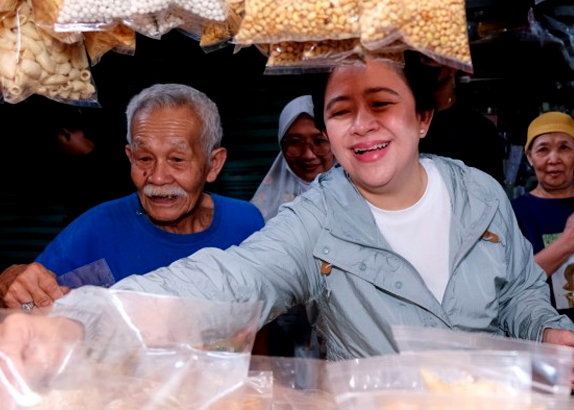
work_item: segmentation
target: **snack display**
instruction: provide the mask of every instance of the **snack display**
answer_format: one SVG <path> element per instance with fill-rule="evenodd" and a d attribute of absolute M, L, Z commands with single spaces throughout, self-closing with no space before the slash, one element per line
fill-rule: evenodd
<path fill-rule="evenodd" d="M 245 15 L 234 41 L 240 44 L 267 43 L 277 43 L 285 41 L 312 41 L 345 39 L 358 37 L 360 32 L 359 21 L 359 5 L 357 0 L 311 0 L 307 1 L 285 0 L 245 0 Z"/>
<path fill-rule="evenodd" d="M 33 94 L 39 94 L 58 101 L 78 101 L 93 102 L 96 90 L 93 84 L 88 60 L 83 43 L 67 44 L 60 42 L 36 26 L 30 5 L 30 0 L 22 3 L 15 14 L 0 21 L 0 82 L 5 102 L 18 103 Z"/>
<path fill-rule="evenodd" d="M 367 49 L 378 50 L 398 40 L 402 42 L 410 48 L 418 51 L 439 62 L 467 72 L 472 72 L 472 65 L 466 23 L 465 0 L 363 0 L 361 12 L 361 42 Z"/>
<path fill-rule="evenodd" d="M 419 51 L 436 60 L 466 71 L 471 71 L 471 58 L 467 32 L 465 5 L 465 0 L 426 0 L 422 2 L 418 0 L 405 0 L 408 12 L 406 20 L 402 30 L 402 35 L 404 42 Z"/>
<path fill-rule="evenodd" d="M 15 11 L 20 1 L 16 0 L 0 0 L 0 17 L 5 14 Z"/>
<path fill-rule="evenodd" d="M 98 63 L 103 55 L 109 51 L 113 51 L 122 54 L 132 55 L 135 51 L 136 36 L 135 31 L 124 25 L 121 24 L 116 26 L 111 30 L 107 31 L 85 32 L 84 35 L 86 49 L 92 66 Z"/>
<path fill-rule="evenodd" d="M 359 43 L 358 39 L 349 39 L 345 40 L 327 40 L 316 42 L 283 42 L 270 45 L 267 67 L 304 66 L 310 64 L 314 66 L 322 65 L 331 66 L 353 53 L 355 48 Z"/>

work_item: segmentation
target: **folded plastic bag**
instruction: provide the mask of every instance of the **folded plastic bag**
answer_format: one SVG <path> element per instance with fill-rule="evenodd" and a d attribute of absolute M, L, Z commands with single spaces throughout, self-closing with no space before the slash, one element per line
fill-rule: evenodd
<path fill-rule="evenodd" d="M 101 259 L 73 270 L 57 277 L 58 284 L 62 286 L 66 286 L 73 289 L 83 286 L 89 285 L 106 287 L 110 287 L 116 282 L 105 259 Z"/>
<path fill-rule="evenodd" d="M 532 389 L 537 392 L 561 395 L 570 395 L 571 389 L 570 385 L 574 355 L 574 349 L 568 347 L 510 338 L 481 333 L 474 333 L 426 327 L 402 326 L 392 326 L 393 336 L 400 352 L 416 352 L 442 350 L 468 350 L 515 351 L 529 353 L 532 358 Z"/>

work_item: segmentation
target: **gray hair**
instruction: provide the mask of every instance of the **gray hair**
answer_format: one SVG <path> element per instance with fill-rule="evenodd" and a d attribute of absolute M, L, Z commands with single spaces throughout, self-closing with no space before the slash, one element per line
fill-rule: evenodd
<path fill-rule="evenodd" d="M 131 99 L 126 109 L 127 123 L 127 141 L 132 146 L 132 122 L 134 117 L 142 110 L 149 110 L 187 106 L 191 108 L 197 115 L 202 124 L 201 137 L 208 158 L 213 149 L 220 147 L 223 134 L 220 116 L 216 104 L 203 93 L 189 86 L 181 84 L 156 84 L 145 89 Z"/>

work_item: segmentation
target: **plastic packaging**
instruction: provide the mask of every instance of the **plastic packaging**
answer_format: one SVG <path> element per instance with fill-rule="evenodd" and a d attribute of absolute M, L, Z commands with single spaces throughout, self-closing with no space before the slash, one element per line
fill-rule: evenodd
<path fill-rule="evenodd" d="M 38 94 L 60 102 L 79 105 L 97 105 L 96 90 L 89 67 L 89 63 L 83 43 L 67 44 L 60 42 L 37 27 L 30 6 L 30 0 L 26 0 L 20 6 L 15 14 L 10 19 L 6 18 L 0 21 L 0 82 L 4 99 L 8 103 L 18 103 L 33 94 Z"/>
<path fill-rule="evenodd" d="M 326 377 L 326 367 L 328 362 L 324 360 L 265 356 L 251 356 L 250 371 L 270 372 L 273 377 L 273 400 L 271 408 L 279 410 L 335 410 L 337 406 L 329 389 Z"/>
<path fill-rule="evenodd" d="M 20 0 L 0 0 L 0 17 L 1 19 L 4 15 L 12 13 L 16 10 Z"/>
<path fill-rule="evenodd" d="M 357 0 L 310 0 L 306 1 L 290 0 L 245 0 L 245 15 L 234 41 L 240 44 L 267 43 L 277 43 L 285 41 L 313 41 L 359 38 L 359 5 Z"/>
<path fill-rule="evenodd" d="M 266 65 L 265 74 L 291 74 L 297 72 L 308 72 L 327 71 L 336 66 L 341 64 L 343 60 L 355 53 L 355 49 L 359 43 L 359 39 L 349 39 L 345 40 L 327 40 L 316 42 L 284 42 L 270 45 L 269 50 L 268 60 Z"/>
<path fill-rule="evenodd" d="M 564 346 L 534 342 L 480 333 L 474 333 L 433 328 L 426 328 L 407 326 L 392 326 L 393 335 L 400 352 L 415 352 L 445 350 L 467 350 L 517 351 L 530 354 L 532 358 L 532 387 L 534 391 L 541 393 L 569 396 L 571 391 L 570 383 L 574 358 L 574 349 Z"/>
<path fill-rule="evenodd" d="M 339 408 L 350 410 L 400 409 L 405 408 L 410 410 L 437 409 L 445 410 L 466 409 L 480 409 L 489 404 L 496 409 L 523 408 L 521 407 L 507 407 L 501 404 L 508 403 L 512 405 L 523 404 L 529 398 L 530 386 L 530 355 L 513 352 L 494 352 L 477 351 L 473 352 L 439 352 L 392 355 L 330 363 L 327 367 L 331 390 L 335 396 Z"/>
<path fill-rule="evenodd" d="M 110 287 L 116 282 L 105 259 L 101 259 L 73 270 L 57 277 L 58 284 L 73 289 L 83 286 L 90 285 L 95 286 Z"/>
<path fill-rule="evenodd" d="M 470 73 L 473 71 L 467 30 L 465 0 L 384 0 L 380 1 L 368 0 L 363 0 L 361 11 L 361 42 L 368 50 L 383 51 L 384 47 L 396 41 L 402 41 L 410 49 L 418 51 L 442 64 Z"/>
<path fill-rule="evenodd" d="M 259 374 L 248 378 L 249 360 L 261 303 L 230 303 L 157 296 L 135 292 L 115 291 L 87 286 L 74 291 L 79 299 L 91 301 L 87 310 L 80 310 L 75 303 L 70 305 L 60 304 L 50 312 L 36 312 L 32 320 L 55 321 L 64 316 L 81 320 L 96 315 L 99 335 L 107 335 L 101 338 L 90 337 L 93 333 L 86 329 L 86 340 L 68 344 L 45 340 L 37 340 L 26 346 L 20 346 L 0 335 L 0 396 L 3 410 L 30 408 L 37 410 L 66 409 L 106 410 L 135 409 L 141 410 L 218 409 L 217 404 L 222 400 L 241 400 L 252 403 L 256 398 L 262 409 L 270 402 L 271 384 L 269 375 Z M 0 322 L 17 318 L 21 313 L 9 310 L 0 310 Z M 23 355 L 13 353 L 24 348 Z M 63 326 L 58 333 L 65 333 Z"/>
<path fill-rule="evenodd" d="M 64 0 L 31 0 L 31 8 L 33 12 L 35 22 L 38 28 L 49 34 L 60 42 L 71 44 L 77 43 L 83 41 L 82 33 L 78 32 L 55 32 L 55 26 L 57 18 L 61 5 Z"/>
<path fill-rule="evenodd" d="M 121 54 L 130 55 L 135 55 L 136 39 L 136 32 L 123 24 L 119 24 L 109 31 L 87 32 L 83 33 L 87 52 L 92 66 L 98 63 L 104 54 L 111 51 Z"/>

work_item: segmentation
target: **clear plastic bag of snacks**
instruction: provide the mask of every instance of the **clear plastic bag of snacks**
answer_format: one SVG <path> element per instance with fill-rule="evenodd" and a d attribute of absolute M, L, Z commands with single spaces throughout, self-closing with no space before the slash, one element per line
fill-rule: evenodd
<path fill-rule="evenodd" d="M 5 101 L 12 104 L 22 101 L 33 94 L 38 94 L 63 103 L 79 105 L 97 105 L 96 89 L 91 74 L 89 63 L 83 43 L 68 44 L 60 42 L 36 26 L 30 6 L 30 0 L 25 0 L 11 18 L 6 18 L 0 21 L 0 83 Z"/>
<path fill-rule="evenodd" d="M 59 41 L 70 44 L 81 42 L 83 40 L 82 33 L 78 31 L 76 32 L 72 31 L 68 32 L 56 32 L 55 27 L 60 7 L 61 7 L 63 0 L 31 0 L 31 8 L 35 23 L 41 29 Z"/>
<path fill-rule="evenodd" d="M 134 55 L 136 44 L 136 32 L 123 24 L 119 24 L 110 30 L 106 31 L 86 32 L 84 34 L 86 49 L 92 66 L 98 63 L 103 55 L 110 51 L 127 55 Z"/>
<path fill-rule="evenodd" d="M 480 333 L 474 333 L 426 327 L 400 326 L 393 326 L 393 336 L 400 352 L 446 351 L 462 351 L 484 350 L 499 351 L 516 351 L 530 354 L 532 358 L 532 387 L 534 391 L 545 394 L 570 395 L 572 367 L 574 362 L 574 349 L 564 346 L 536 342 Z"/>
<path fill-rule="evenodd" d="M 20 0 L 0 0 L 0 18 L 2 18 L 5 14 L 9 14 L 14 12 L 17 8 L 20 2 Z"/>
<path fill-rule="evenodd" d="M 289 357 L 251 356 L 250 371 L 271 372 L 273 379 L 273 396 L 271 408 L 285 410 L 336 410 L 336 405 L 333 396 L 328 388 L 326 377 L 326 367 L 328 362 L 324 360 Z"/>
<path fill-rule="evenodd" d="M 370 410 L 402 408 L 411 409 L 478 409 L 486 403 L 520 400 L 529 395 L 530 389 L 530 355 L 513 352 L 496 352 L 474 351 L 472 352 L 431 352 L 391 355 L 329 363 L 327 369 L 330 386 L 339 407 L 349 410 Z M 506 407 L 492 407 L 500 410 Z"/>
<path fill-rule="evenodd" d="M 362 0 L 361 17 L 361 43 L 368 49 L 376 51 L 398 40 L 402 41 L 408 48 L 424 54 L 442 64 L 467 72 L 473 71 L 467 30 L 465 0 L 430 0 L 426 1 L 412 0 Z"/>
<path fill-rule="evenodd" d="M 329 39 L 335 40 L 353 38 L 359 38 L 359 5 L 358 0 L 309 0 L 305 1 L 291 0 L 245 0 L 245 14 L 234 41 L 240 44 L 267 43 L 277 43 L 285 41 L 319 41 Z"/>
<path fill-rule="evenodd" d="M 157 1 L 135 0 L 120 1 L 114 0 L 50 0 L 59 2 L 54 27 L 57 32 L 95 31 L 112 29 L 116 24 L 124 24 L 143 35 L 153 38 L 158 38 L 173 29 L 185 24 L 201 24 L 205 21 L 225 22 L 227 15 L 227 6 L 224 0 L 212 0 L 208 1 L 194 0 L 177 0 Z"/>
<path fill-rule="evenodd" d="M 265 74 L 280 74 L 293 73 L 299 71 L 310 72 L 323 71 L 327 71 L 341 63 L 346 58 L 356 52 L 356 48 L 359 44 L 359 39 L 347 39 L 345 40 L 332 40 L 301 42 L 283 42 L 270 45 L 269 50 L 268 60 L 266 65 Z"/>

